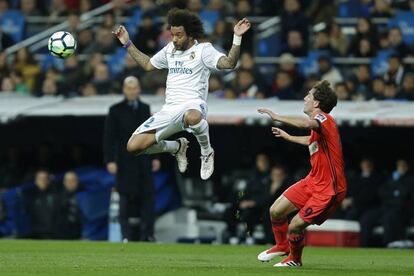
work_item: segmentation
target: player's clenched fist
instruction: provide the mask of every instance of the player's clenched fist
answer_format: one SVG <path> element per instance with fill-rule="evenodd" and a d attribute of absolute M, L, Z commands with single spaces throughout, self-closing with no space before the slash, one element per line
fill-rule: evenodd
<path fill-rule="evenodd" d="M 111 32 L 119 39 L 119 40 L 122 44 L 126 44 L 129 40 L 129 35 L 126 29 L 123 25 L 120 25 L 118 28 Z"/>

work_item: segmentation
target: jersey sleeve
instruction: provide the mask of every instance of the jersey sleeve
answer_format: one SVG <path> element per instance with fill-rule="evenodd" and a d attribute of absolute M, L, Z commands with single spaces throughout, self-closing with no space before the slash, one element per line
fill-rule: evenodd
<path fill-rule="evenodd" d="M 169 45 L 168 43 L 167 45 L 154 55 L 150 60 L 151 63 L 155 68 L 160 69 L 164 69 L 168 68 L 167 53 L 167 48 Z"/>
<path fill-rule="evenodd" d="M 314 118 L 317 122 L 319 126 L 319 128 L 318 132 L 321 133 L 329 133 L 332 127 L 335 127 L 335 123 L 333 119 L 333 118 L 328 115 L 321 113 L 317 113 Z"/>
<path fill-rule="evenodd" d="M 216 70 L 218 69 L 217 66 L 218 60 L 223 56 L 225 56 L 226 55 L 216 50 L 211 43 L 206 43 L 206 44 L 203 49 L 202 54 L 202 60 L 205 66 L 210 69 Z"/>

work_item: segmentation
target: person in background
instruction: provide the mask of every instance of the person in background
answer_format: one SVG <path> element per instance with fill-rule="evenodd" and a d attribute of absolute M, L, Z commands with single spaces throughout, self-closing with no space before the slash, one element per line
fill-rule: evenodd
<path fill-rule="evenodd" d="M 143 241 L 153 241 L 155 216 L 154 211 L 154 189 L 151 171 L 151 163 L 148 155 L 135 156 L 128 153 L 126 145 L 130 136 L 134 131 L 137 125 L 142 124 L 150 115 L 150 107 L 139 99 L 141 89 L 139 80 L 136 77 L 130 76 L 123 81 L 123 88 L 124 100 L 112 106 L 106 119 L 104 134 L 104 160 L 110 173 L 116 175 L 116 189 L 120 195 L 120 220 L 122 236 L 125 241 L 136 239 Z M 129 217 L 138 213 L 140 217 L 139 233 L 135 233 L 133 228 L 129 223 Z"/>
<path fill-rule="evenodd" d="M 56 219 L 59 215 L 57 207 L 58 199 L 54 188 L 52 182 L 51 176 L 48 170 L 44 169 L 41 169 L 36 172 L 34 181 L 35 187 L 25 192 L 23 196 L 27 211 L 31 220 L 31 233 L 28 238 L 39 239 L 52 239 L 55 237 L 56 223 Z"/>
<path fill-rule="evenodd" d="M 81 227 L 80 212 L 76 195 L 79 190 L 79 179 L 77 174 L 73 171 L 69 171 L 65 173 L 63 180 L 63 188 L 58 195 L 58 213 L 59 215 L 56 222 L 57 224 L 56 234 L 55 238 L 69 240 L 80 239 L 81 235 Z"/>

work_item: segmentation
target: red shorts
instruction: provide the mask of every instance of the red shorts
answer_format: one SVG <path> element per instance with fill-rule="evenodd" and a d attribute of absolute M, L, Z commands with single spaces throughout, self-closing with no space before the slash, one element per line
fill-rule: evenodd
<path fill-rule="evenodd" d="M 328 219 L 340 204 L 345 197 L 346 192 L 341 192 L 335 195 L 326 195 L 313 192 L 309 182 L 312 179 L 306 178 L 297 182 L 286 190 L 283 195 L 299 209 L 299 216 L 306 222 L 310 224 L 315 224 L 319 225 L 323 223 L 327 219 Z"/>

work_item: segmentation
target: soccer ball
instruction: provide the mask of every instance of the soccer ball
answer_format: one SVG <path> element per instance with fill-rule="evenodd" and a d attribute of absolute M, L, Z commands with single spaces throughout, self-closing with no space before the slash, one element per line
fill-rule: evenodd
<path fill-rule="evenodd" d="M 59 31 L 51 35 L 48 42 L 48 49 L 53 56 L 60 58 L 66 58 L 70 56 L 75 52 L 76 48 L 76 42 L 73 36 L 68 32 L 63 31 Z"/>

